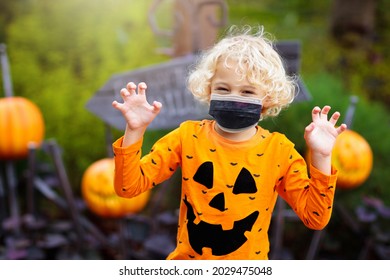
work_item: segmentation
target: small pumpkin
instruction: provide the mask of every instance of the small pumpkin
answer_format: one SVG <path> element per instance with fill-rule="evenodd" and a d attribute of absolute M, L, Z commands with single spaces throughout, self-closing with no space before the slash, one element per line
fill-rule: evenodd
<path fill-rule="evenodd" d="M 348 129 L 339 135 L 336 140 L 332 155 L 332 164 L 338 171 L 337 188 L 350 189 L 355 188 L 363 184 L 367 179 L 372 171 L 373 163 L 373 153 L 369 144 L 364 137 L 355 131 Z M 309 159 L 310 157 L 308 152 L 305 158 Z"/>
<path fill-rule="evenodd" d="M 119 218 L 128 214 L 137 213 L 143 210 L 149 200 L 150 195 L 150 191 L 145 192 L 133 198 L 124 198 L 117 196 L 114 190 L 113 181 L 115 164 L 113 158 L 103 158 L 91 164 L 84 173 L 82 179 L 82 196 L 88 208 L 97 215 L 107 218 Z"/>
<path fill-rule="evenodd" d="M 45 129 L 44 119 L 40 110 L 34 103 L 26 98 L 17 96 L 0 98 L 0 133 L 1 137 L 0 144 L 0 159 L 18 159 L 26 157 L 28 153 L 28 145 L 32 142 L 39 147 L 43 141 Z"/>

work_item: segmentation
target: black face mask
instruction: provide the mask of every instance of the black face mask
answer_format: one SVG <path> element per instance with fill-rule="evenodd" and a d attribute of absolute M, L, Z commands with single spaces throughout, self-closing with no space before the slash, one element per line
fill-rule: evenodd
<path fill-rule="evenodd" d="M 256 125 L 260 119 L 261 112 L 262 108 L 262 102 L 258 99 L 238 96 L 234 96 L 215 94 L 211 94 L 209 113 L 214 118 L 221 129 L 227 132 L 231 133 L 235 133 L 240 132 Z"/>

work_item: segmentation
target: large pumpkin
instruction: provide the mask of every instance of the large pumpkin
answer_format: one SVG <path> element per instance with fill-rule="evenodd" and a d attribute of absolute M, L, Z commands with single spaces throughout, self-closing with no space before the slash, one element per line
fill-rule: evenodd
<path fill-rule="evenodd" d="M 367 179 L 371 172 L 373 164 L 373 154 L 369 144 L 360 134 L 355 131 L 348 129 L 339 135 L 336 140 L 332 155 L 332 164 L 338 171 L 337 187 L 344 189 L 349 189 L 357 187 L 363 184 Z M 305 158 L 309 159 L 310 157 L 308 152 Z"/>
<path fill-rule="evenodd" d="M 150 195 L 150 191 L 143 193 L 136 197 L 128 199 L 117 196 L 114 190 L 113 182 L 114 170 L 115 166 L 113 158 L 103 158 L 91 164 L 86 170 L 83 175 L 82 182 L 82 194 L 87 206 L 91 211 L 100 216 L 110 218 L 119 218 L 131 213 L 137 213 L 143 210 L 149 199 Z"/>
<path fill-rule="evenodd" d="M 43 141 L 45 128 L 43 117 L 39 108 L 31 101 L 23 97 L 17 97 L 13 96 L 9 97 L 0 98 L 0 133 L 1 137 L 0 142 L 0 159 L 17 159 L 26 157 L 28 153 L 28 147 L 29 143 L 35 143 L 35 145 L 40 146 L 41 142 Z"/>
<path fill-rule="evenodd" d="M 365 182 L 371 172 L 373 164 L 373 154 L 369 143 L 358 133 L 352 130 L 347 130 L 338 136 L 332 155 L 332 164 L 339 170 L 339 174 L 337 182 L 338 187 L 345 188 L 354 188 L 359 186 Z"/>

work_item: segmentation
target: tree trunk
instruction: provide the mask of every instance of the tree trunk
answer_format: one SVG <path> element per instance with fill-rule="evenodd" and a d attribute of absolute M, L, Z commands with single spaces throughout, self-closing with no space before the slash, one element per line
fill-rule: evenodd
<path fill-rule="evenodd" d="M 333 3 L 331 18 L 330 29 L 332 36 L 341 44 L 347 47 L 356 47 L 363 44 L 364 45 L 371 42 L 374 36 L 375 30 L 375 23 L 377 0 L 334 0 Z"/>

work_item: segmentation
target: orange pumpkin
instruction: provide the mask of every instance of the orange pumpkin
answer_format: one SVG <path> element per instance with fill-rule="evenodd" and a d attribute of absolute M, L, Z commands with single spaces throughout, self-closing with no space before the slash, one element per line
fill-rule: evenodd
<path fill-rule="evenodd" d="M 28 143 L 35 143 L 35 145 L 40 146 L 44 137 L 45 126 L 42 114 L 39 108 L 31 101 L 23 97 L 17 97 L 13 96 L 9 97 L 0 98 L 0 133 L 1 137 L 0 144 L 0 159 L 18 159 L 26 157 L 28 153 Z"/>
<path fill-rule="evenodd" d="M 332 162 L 339 171 L 339 174 L 337 184 L 340 188 L 354 188 L 359 186 L 365 182 L 371 172 L 373 164 L 373 154 L 369 143 L 358 133 L 352 130 L 347 130 L 338 136 L 332 155 Z"/>
<path fill-rule="evenodd" d="M 373 164 L 373 154 L 369 144 L 360 134 L 355 131 L 348 129 L 338 136 L 332 153 L 332 165 L 339 171 L 338 175 L 337 184 L 338 187 L 344 189 L 351 189 L 362 185 L 368 178 L 371 172 Z M 307 161 L 310 158 L 309 151 L 306 156 Z"/>
<path fill-rule="evenodd" d="M 128 199 L 117 196 L 114 190 L 113 182 L 115 165 L 113 158 L 105 158 L 97 161 L 90 165 L 83 174 L 82 181 L 82 195 L 88 208 L 97 215 L 108 218 L 118 218 L 133 213 L 137 213 L 143 210 L 149 200 L 150 195 L 150 191 L 145 192 L 136 197 Z"/>

